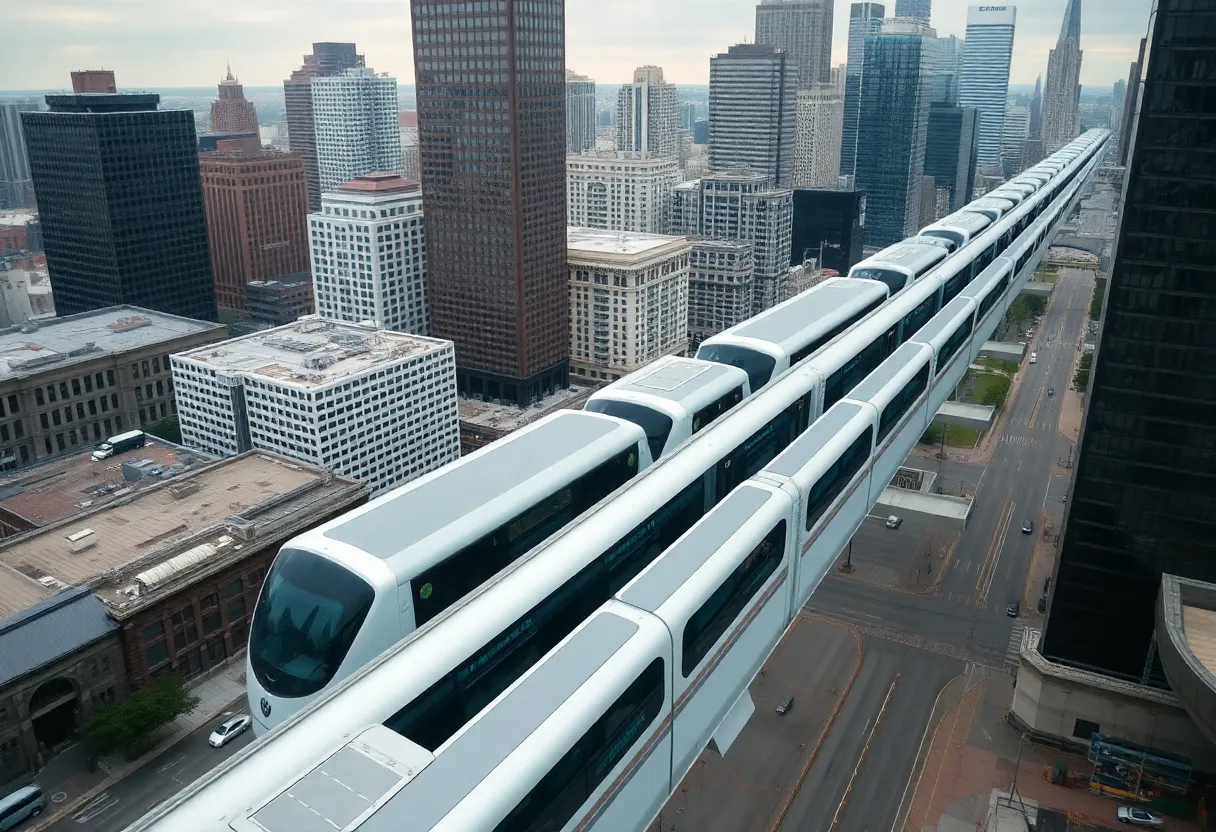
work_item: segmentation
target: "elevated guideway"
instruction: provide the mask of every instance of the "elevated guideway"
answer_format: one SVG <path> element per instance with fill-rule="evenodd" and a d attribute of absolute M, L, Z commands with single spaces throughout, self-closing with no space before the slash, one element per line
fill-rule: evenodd
<path fill-rule="evenodd" d="M 1020 344 L 991 341 L 987 341 L 981 348 L 978 357 L 1011 361 L 1019 364 L 1025 353 L 1026 347 Z"/>

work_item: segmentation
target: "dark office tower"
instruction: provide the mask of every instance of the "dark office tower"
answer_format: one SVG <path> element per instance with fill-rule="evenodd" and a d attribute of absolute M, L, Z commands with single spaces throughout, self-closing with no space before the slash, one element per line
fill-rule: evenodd
<path fill-rule="evenodd" d="M 1127 164 L 1128 152 L 1131 142 L 1133 128 L 1140 89 L 1140 83 L 1146 47 L 1146 39 L 1142 38 L 1139 45 L 1138 56 L 1137 60 L 1132 63 L 1129 75 L 1126 99 L 1123 114 L 1123 122 L 1118 139 L 1118 164 L 1122 166 Z"/>
<path fill-rule="evenodd" d="M 915 234 L 921 213 L 921 193 L 929 112 L 930 53 L 934 30 L 923 22 L 902 18 L 886 20 L 880 31 L 866 38 L 854 185 L 867 193 L 867 226 L 870 245 L 883 246 L 897 242 Z"/>
<path fill-rule="evenodd" d="M 930 105 L 925 154 L 924 175 L 934 177 L 935 187 L 947 189 L 949 211 L 958 211 L 971 200 L 978 156 L 978 111 L 974 108 L 935 102 Z"/>
<path fill-rule="evenodd" d="M 1030 104 L 1029 110 L 1028 137 L 1033 138 L 1041 138 L 1042 126 L 1042 77 L 1040 74 L 1036 79 L 1035 87 Z"/>
<path fill-rule="evenodd" d="M 801 265 L 807 258 L 822 258 L 821 266 L 845 275 L 851 267 L 862 259 L 865 242 L 865 220 L 866 194 L 858 191 L 807 189 L 793 189 L 793 208 L 791 266 Z"/>
<path fill-rule="evenodd" d="M 570 349 L 568 275 L 566 259 L 565 53 L 563 0 L 487 0 L 488 11 L 473 12 L 474 3 L 451 3 L 446 0 L 411 0 L 422 182 L 425 196 L 425 235 L 431 335 L 455 341 L 459 390 L 469 395 L 525 405 L 567 385 Z M 474 60 L 481 70 L 470 73 Z"/>
<path fill-rule="evenodd" d="M 37 101 L 32 99 L 25 102 L 0 104 L 0 209 L 28 207 L 34 205 L 34 195 L 27 152 L 21 125 L 21 112 L 38 111 Z"/>
<path fill-rule="evenodd" d="M 316 150 L 315 127 L 313 112 L 311 78 L 319 76 L 340 75 L 346 68 L 364 66 L 364 56 L 357 54 L 354 43 L 313 43 L 313 53 L 305 56 L 303 65 L 284 81 L 285 107 L 290 151 L 300 154 L 308 184 L 309 211 L 319 211 L 321 202 L 321 192 Z"/>
<path fill-rule="evenodd" d="M 709 165 L 712 172 L 723 172 L 746 167 L 770 177 L 779 187 L 788 187 L 792 179 L 796 136 L 797 81 L 795 72 L 785 53 L 770 46 L 758 44 L 742 44 L 729 47 L 729 51 L 710 58 L 709 119 Z"/>
<path fill-rule="evenodd" d="M 796 75 L 798 86 L 802 88 L 829 82 L 833 23 L 833 0 L 762 0 L 756 8 L 755 42 L 783 50 Z"/>
<path fill-rule="evenodd" d="M 1216 583 L 1216 215 L 1209 209 L 1216 186 L 1216 160 L 1211 151 L 1210 126 L 1216 118 L 1216 79 L 1206 70 L 1216 46 L 1216 7 L 1173 0 L 1158 0 L 1152 13 L 1143 90 L 1135 123 L 1114 260 L 1090 385 L 1042 652 L 1053 660 L 1129 680 L 1150 682 L 1155 607 L 1162 573 Z"/>
<path fill-rule="evenodd" d="M 73 92 L 79 94 L 108 93 L 112 94 L 117 92 L 116 88 L 115 73 L 111 70 L 84 70 L 71 72 Z"/>
<path fill-rule="evenodd" d="M 217 314 L 201 188 L 193 113 L 188 110 L 159 110 L 156 94 L 47 95 L 48 111 L 21 114 L 57 313 L 62 317 L 122 303 L 196 319 L 216 321 Z"/>
<path fill-rule="evenodd" d="M 931 0 L 897 0 L 895 7 L 894 17 L 900 17 L 913 18 L 926 23 L 930 23 L 931 4 Z"/>
<path fill-rule="evenodd" d="M 885 14 L 885 7 L 878 3 L 863 2 L 851 4 L 848 38 L 840 174 L 851 177 L 854 173 L 860 105 L 860 94 L 864 60 L 865 38 L 878 30 Z"/>

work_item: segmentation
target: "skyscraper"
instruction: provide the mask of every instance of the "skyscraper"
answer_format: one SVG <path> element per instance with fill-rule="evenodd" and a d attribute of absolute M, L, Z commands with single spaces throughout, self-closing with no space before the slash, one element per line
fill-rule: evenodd
<path fill-rule="evenodd" d="M 742 44 L 729 47 L 729 52 L 710 57 L 709 119 L 709 162 L 711 170 L 717 172 L 746 167 L 772 178 L 778 186 L 787 187 L 792 179 L 795 143 L 797 77 L 785 54 L 771 46 L 756 44 Z"/>
<path fill-rule="evenodd" d="M 924 174 L 934 178 L 936 188 L 946 190 L 949 211 L 956 211 L 971 201 L 976 170 L 976 133 L 978 114 L 974 108 L 952 105 L 942 102 L 934 102 L 930 105 L 925 154 Z"/>
<path fill-rule="evenodd" d="M 674 156 L 639 158 L 637 154 L 607 151 L 575 155 L 567 159 L 567 221 L 569 226 L 657 234 L 667 233 L 672 199 L 672 190 L 682 179 L 679 158 Z"/>
<path fill-rule="evenodd" d="M 960 85 L 959 104 L 975 108 L 979 112 L 978 161 L 981 172 L 999 172 L 1001 168 L 1001 144 L 1008 92 L 1010 67 L 1016 22 L 1016 7 L 1012 5 L 1000 6 L 969 6 L 967 14 L 963 69 Z"/>
<path fill-rule="evenodd" d="M 245 311 L 248 284 L 302 272 L 309 267 L 306 235 L 307 187 L 299 154 L 286 152 L 260 151 L 252 154 L 220 151 L 199 154 L 199 163 L 217 302 L 222 309 Z"/>
<path fill-rule="evenodd" d="M 577 154 L 595 148 L 595 115 L 596 111 L 595 82 L 591 79 L 566 69 L 566 122 L 567 154 Z"/>
<path fill-rule="evenodd" d="M 929 98 L 931 102 L 941 102 L 951 104 L 959 104 L 960 85 L 963 72 L 964 58 L 964 41 L 952 35 L 947 37 L 939 37 L 927 42 L 931 54 Z"/>
<path fill-rule="evenodd" d="M 1034 92 L 1032 96 L 1029 108 L 1029 116 L 1028 135 L 1032 138 L 1041 138 L 1042 134 L 1042 75 L 1036 77 Z"/>
<path fill-rule="evenodd" d="M 1077 458 L 1041 652 L 1049 659 L 1135 682 L 1162 683 L 1153 671 L 1155 612 L 1162 573 L 1209 582 L 1216 581 L 1216 389 L 1216 216 L 1205 209 L 1216 186 L 1216 168 L 1206 131 L 1216 113 L 1216 81 L 1200 69 L 1216 47 L 1216 9 L 1208 5 L 1155 2 L 1141 97 L 1137 111 L 1114 259 L 1090 381 Z"/>
<path fill-rule="evenodd" d="M 755 43 L 774 47 L 784 51 L 801 88 L 829 82 L 833 21 L 833 5 L 831 0 L 762 0 L 756 8 L 755 31 Z"/>
<path fill-rule="evenodd" d="M 855 175 L 856 188 L 867 193 L 867 225 L 870 245 L 882 246 L 897 242 L 915 233 L 921 212 L 920 200 L 930 106 L 929 98 L 930 40 L 936 37 L 934 30 L 925 23 L 904 18 L 894 18 L 884 22 L 880 31 L 866 38 Z"/>
<path fill-rule="evenodd" d="M 926 23 L 930 23 L 931 4 L 932 0 L 897 0 L 895 8 L 894 17 L 900 17 L 913 18 Z"/>
<path fill-rule="evenodd" d="M 377 171 L 400 172 L 403 166 L 400 131 L 398 120 L 397 79 L 387 74 L 375 74 L 371 68 L 363 66 L 345 69 L 340 74 L 312 77 L 313 113 L 318 180 L 322 193 L 330 191 L 361 175 Z"/>
<path fill-rule="evenodd" d="M 244 97 L 243 86 L 235 79 L 228 65 L 225 79 L 218 86 L 218 97 L 210 106 L 210 133 L 255 133 L 259 130 L 255 106 Z"/>
<path fill-rule="evenodd" d="M 797 94 L 797 127 L 793 180 L 793 188 L 834 188 L 838 181 L 840 162 L 840 144 L 844 103 L 837 87 L 829 83 L 800 89 Z"/>
<path fill-rule="evenodd" d="M 199 169 L 193 112 L 186 110 L 158 110 L 159 96 L 154 94 L 47 95 L 48 112 L 25 112 L 22 117 L 57 313 L 64 316 L 124 303 L 197 319 L 216 321 L 217 314 Z"/>
<path fill-rule="evenodd" d="M 623 85 L 618 94 L 615 123 L 617 136 L 617 150 L 638 153 L 645 157 L 678 156 L 680 135 L 677 112 L 677 86 L 665 82 L 662 67 L 644 66 L 636 69 L 632 83 Z"/>
<path fill-rule="evenodd" d="M 1141 72 L 1143 65 L 1146 47 L 1146 39 L 1142 38 L 1139 45 L 1138 56 L 1137 60 L 1131 64 L 1128 81 L 1127 98 L 1124 105 L 1123 122 L 1118 138 L 1119 165 L 1125 165 L 1131 140 L 1132 128 L 1135 122 L 1135 117 L 1140 89 Z"/>
<path fill-rule="evenodd" d="M 26 207 L 34 205 L 34 194 L 28 155 L 21 123 L 21 113 L 37 111 L 37 102 L 31 99 L 25 102 L 0 104 L 0 209 Z"/>
<path fill-rule="evenodd" d="M 1056 48 L 1050 51 L 1049 56 L 1042 117 L 1045 152 L 1050 155 L 1077 136 L 1079 132 L 1079 106 L 1080 84 L 1079 78 L 1083 54 L 1080 48 L 1080 28 L 1081 0 L 1069 0 Z"/>
<path fill-rule="evenodd" d="M 303 65 L 284 81 L 285 112 L 290 150 L 300 154 L 308 184 L 310 210 L 315 211 L 320 207 L 321 191 L 317 166 L 311 80 L 314 76 L 334 75 L 350 67 L 363 66 L 364 57 L 356 53 L 354 43 L 323 43 L 313 43 L 313 53 L 305 56 Z"/>
<path fill-rule="evenodd" d="M 308 223 L 316 310 L 320 317 L 354 323 L 372 320 L 379 329 L 423 335 L 428 333 L 426 302 L 426 253 L 423 230 L 423 203 L 420 184 L 394 173 L 382 172 L 358 177 L 322 195 L 322 211 L 308 216 Z M 377 240 L 377 246 L 365 246 L 360 243 L 365 238 Z"/>
<path fill-rule="evenodd" d="M 880 28 L 886 9 L 881 3 L 862 2 L 851 4 L 848 37 L 847 61 L 846 66 L 840 173 L 843 177 L 853 175 L 855 165 L 861 82 L 863 72 L 866 37 Z"/>
<path fill-rule="evenodd" d="M 1112 89 L 1112 104 L 1109 125 L 1112 132 L 1112 136 L 1118 136 L 1123 120 L 1123 109 L 1125 105 L 1127 96 L 1127 82 L 1121 79 L 1115 82 Z"/>
<path fill-rule="evenodd" d="M 1021 163 L 1028 134 L 1029 114 L 1028 108 L 1011 104 L 1007 105 L 1001 140 L 1001 164 L 1004 175 L 1011 176 L 1021 170 Z"/>
<path fill-rule="evenodd" d="M 459 11 L 473 6 L 430 0 L 411 0 L 423 190 L 425 195 L 428 297 L 432 335 L 455 341 L 458 384 L 469 395 L 526 404 L 568 385 L 569 303 L 566 251 L 564 77 L 564 5 L 562 0 L 539 0 L 506 4 L 503 14 Z M 469 60 L 476 60 L 485 70 L 470 74 Z M 504 44 L 516 43 L 516 54 L 508 56 Z"/>

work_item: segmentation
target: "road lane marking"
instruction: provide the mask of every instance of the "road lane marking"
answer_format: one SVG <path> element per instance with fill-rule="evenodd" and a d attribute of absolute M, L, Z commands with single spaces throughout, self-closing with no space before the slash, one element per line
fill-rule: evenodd
<path fill-rule="evenodd" d="M 188 756 L 184 755 L 177 759 L 160 767 L 157 769 L 158 773 L 162 773 L 176 766 L 185 760 Z"/>
<path fill-rule="evenodd" d="M 900 677 L 900 672 L 896 672 L 883 703 L 874 722 L 873 730 L 871 730 L 850 778 L 848 784 L 829 827 L 829 832 L 836 828 L 842 813 L 847 805 L 848 799 L 862 765 L 867 757 L 874 737 L 881 723 Z M 867 728 L 869 725 L 869 720 L 867 720 Z"/>
<path fill-rule="evenodd" d="M 998 527 L 999 533 L 996 544 L 995 555 L 991 568 L 988 570 L 980 598 L 982 602 L 987 602 L 992 583 L 995 576 L 1006 539 L 1009 527 L 1012 521 L 1015 504 L 1007 501 L 1003 526 Z"/>
<path fill-rule="evenodd" d="M 998 524 L 983 561 L 977 573 L 977 579 L 973 596 L 975 600 L 975 605 L 979 607 L 979 602 L 983 600 L 983 592 L 985 577 L 995 553 L 995 547 L 1000 537 L 1001 525 L 1010 510 L 1012 485 L 1007 493 L 998 518 Z"/>
<path fill-rule="evenodd" d="M 88 823 L 115 806 L 120 802 L 119 798 L 111 797 L 108 792 L 104 792 L 89 802 L 81 809 L 73 815 L 73 820 L 78 824 Z"/>

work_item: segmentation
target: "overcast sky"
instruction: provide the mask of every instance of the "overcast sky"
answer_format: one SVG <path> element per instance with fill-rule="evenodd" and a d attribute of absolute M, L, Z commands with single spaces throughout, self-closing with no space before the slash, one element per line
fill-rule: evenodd
<path fill-rule="evenodd" d="M 36 89 L 69 87 L 71 69 L 103 67 L 116 70 L 119 87 L 207 86 L 220 80 L 226 58 L 246 85 L 278 85 L 299 63 L 313 40 L 354 41 L 375 70 L 394 73 L 402 84 L 414 82 L 408 0 L 99 0 L 5 0 L 4 60 L 0 64 L 0 89 Z M 630 79 L 633 67 L 652 63 L 664 67 L 669 82 L 707 84 L 709 56 L 754 35 L 754 5 L 744 0 L 567 0 L 567 66 L 606 84 Z M 1082 13 L 1083 84 L 1108 85 L 1125 78 L 1146 25 L 1151 0 L 1085 0 Z M 1030 83 L 1046 69 L 1048 53 L 1058 35 L 1066 0 L 1024 0 L 1018 4 L 1017 30 L 1011 74 L 1012 83 Z M 940 35 L 964 35 L 967 0 L 934 0 L 932 20 Z M 849 0 L 835 0 L 834 64 L 845 60 Z"/>

